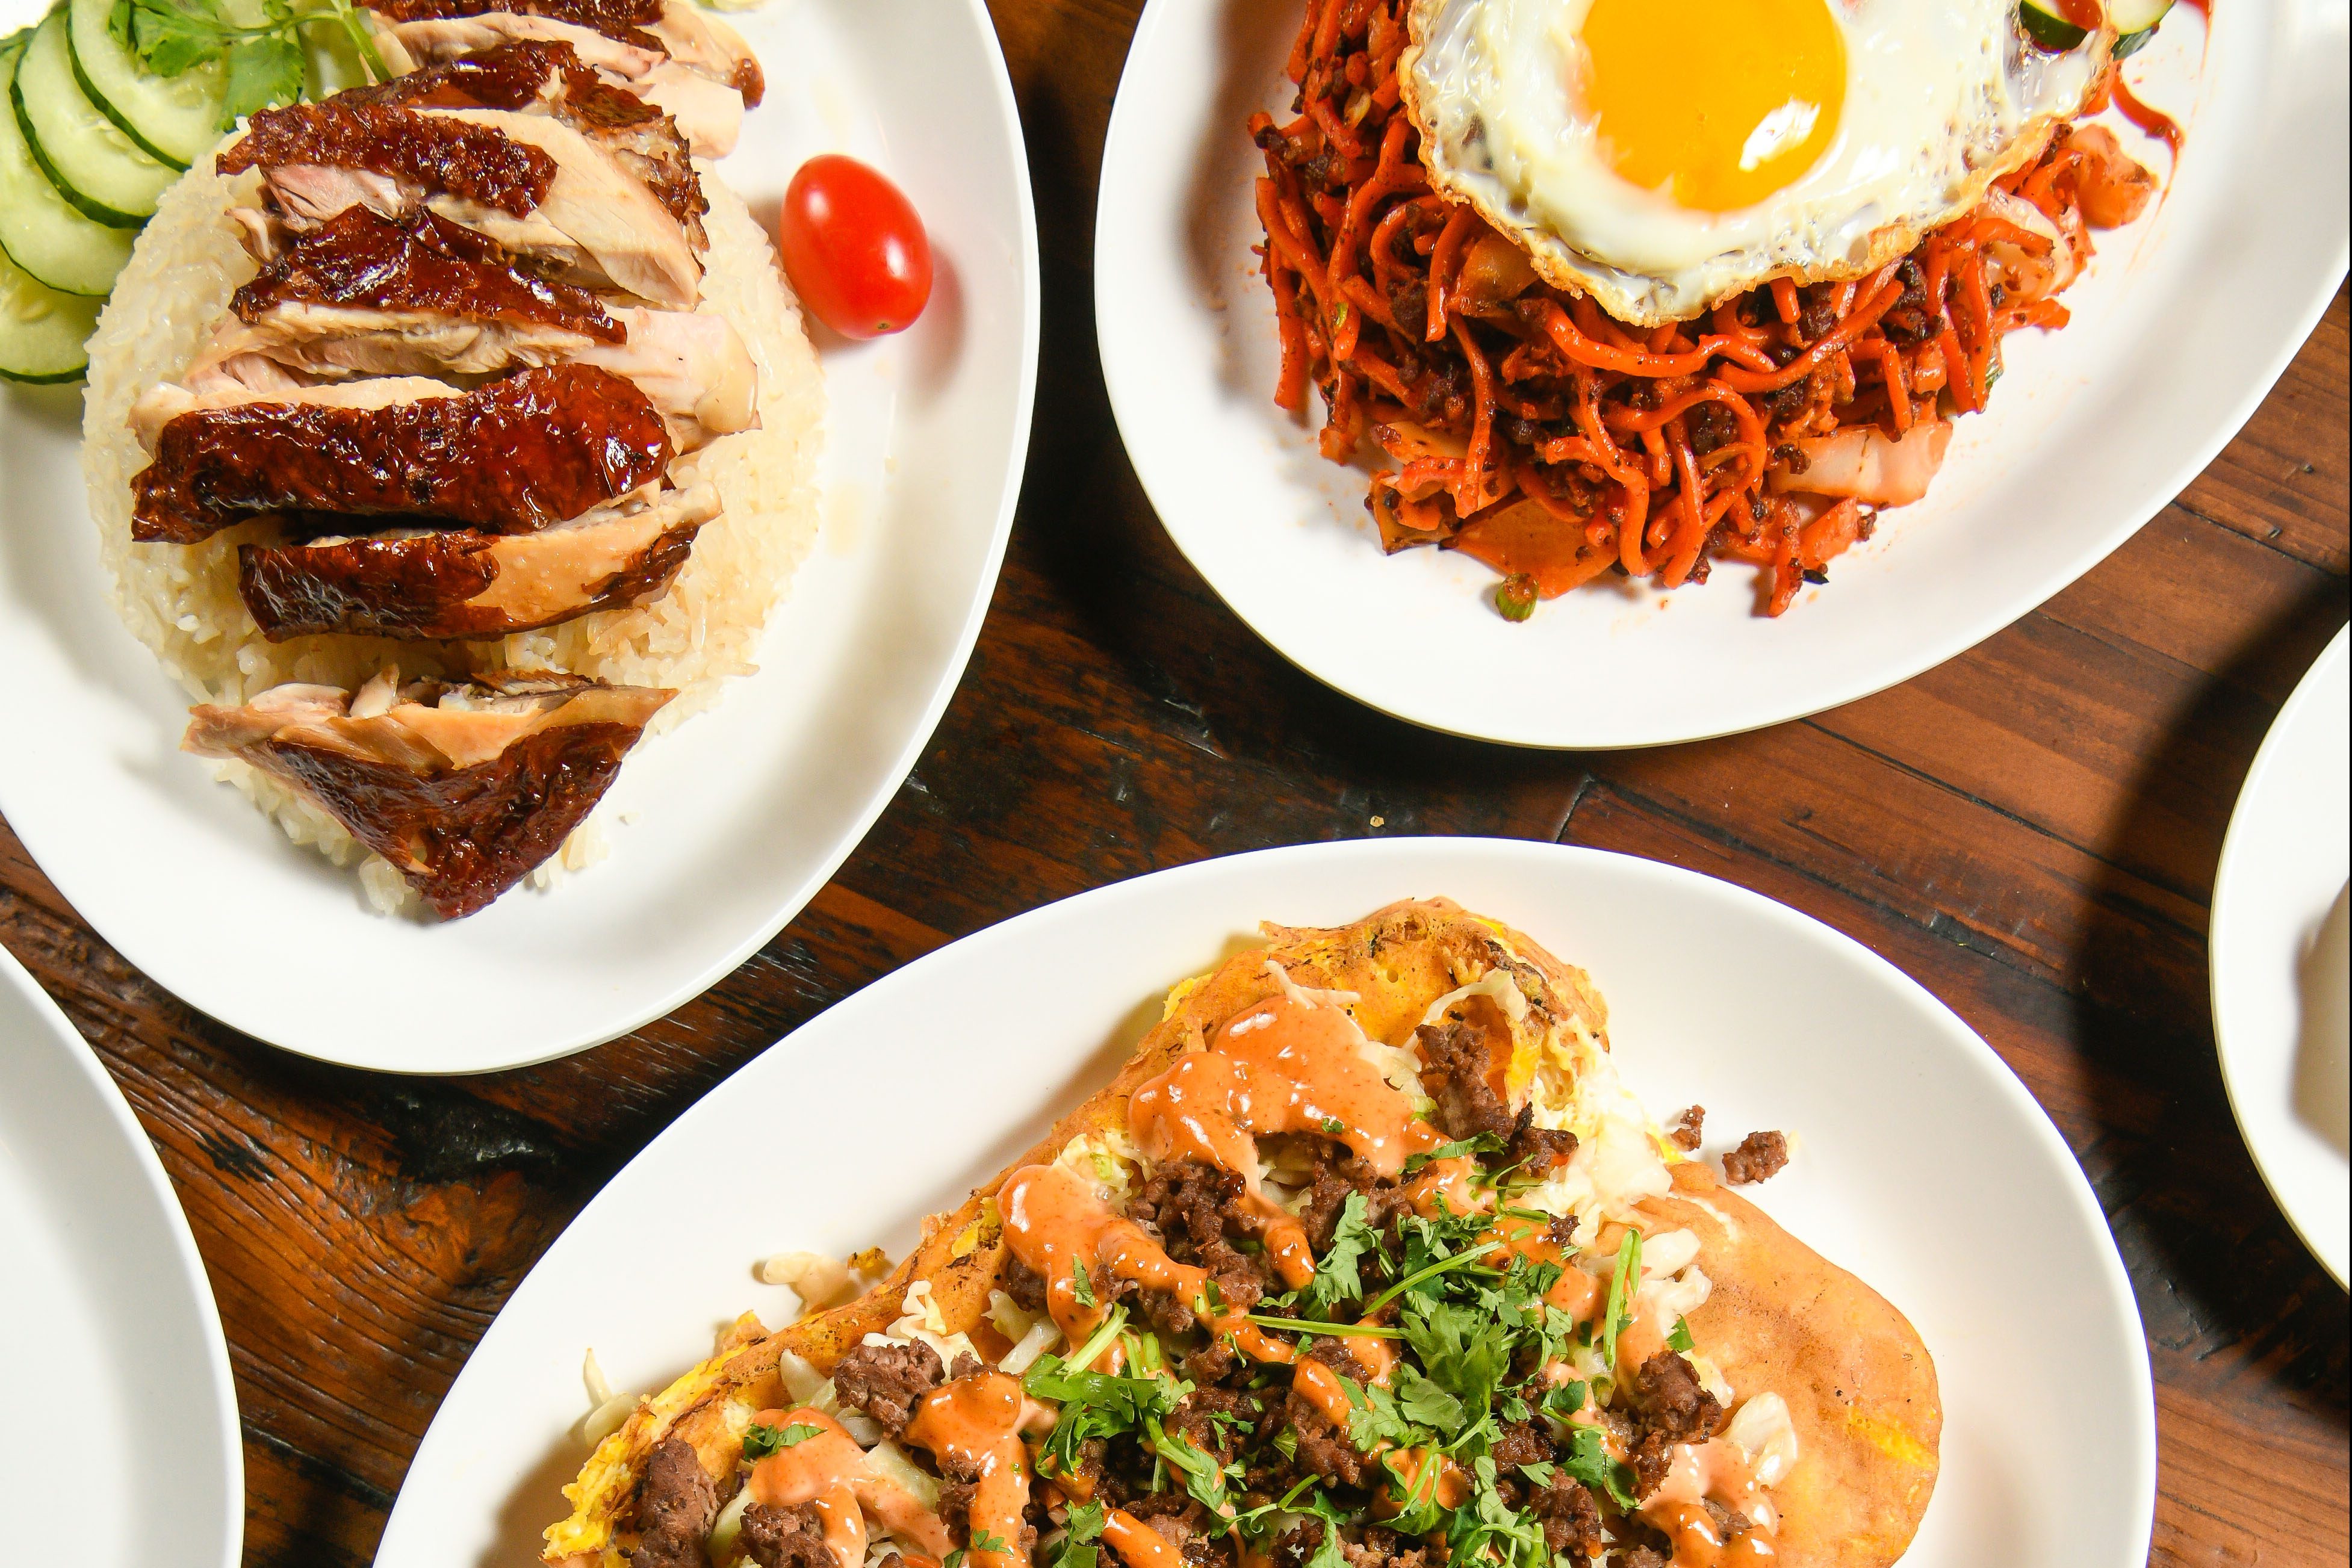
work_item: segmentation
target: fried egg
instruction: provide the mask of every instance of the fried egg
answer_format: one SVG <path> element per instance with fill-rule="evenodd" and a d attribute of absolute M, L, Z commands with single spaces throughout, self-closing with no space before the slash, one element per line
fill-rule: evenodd
<path fill-rule="evenodd" d="M 1911 249 L 1924 233 L 1967 212 L 1996 178 L 2039 154 L 2054 124 L 2077 113 L 2109 56 L 2113 33 L 2104 28 L 2064 54 L 2041 50 L 2021 32 L 2011 0 L 1414 0 L 1401 83 L 1433 183 L 1519 241 L 1547 282 L 1589 293 L 1611 317 L 1643 327 L 1688 318 L 1777 276 L 1806 282 L 1863 276 Z"/>

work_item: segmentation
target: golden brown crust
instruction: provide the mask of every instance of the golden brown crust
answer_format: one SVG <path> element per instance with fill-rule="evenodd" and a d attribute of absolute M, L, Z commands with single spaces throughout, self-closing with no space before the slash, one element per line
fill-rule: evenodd
<path fill-rule="evenodd" d="M 1721 1186 L 1706 1165 L 1694 1161 L 1674 1166 L 1675 1193 L 1642 1206 L 1661 1229 L 1688 1228 L 1701 1239 L 1700 1265 L 1714 1284 L 1707 1301 L 1687 1319 L 1693 1337 L 1736 1390 L 1779 1392 L 1789 1404 L 1801 1458 L 1771 1491 L 1781 1520 L 1776 1544 L 1781 1562 L 1808 1568 L 1886 1568 L 1906 1550 L 1924 1514 L 1937 1477 L 1942 1416 L 1935 1368 L 1924 1343 L 1904 1315 L 1857 1278 L 1820 1257 L 1748 1201 Z"/>
<path fill-rule="evenodd" d="M 1804 1457 L 1779 1489 L 1783 1560 L 1833 1568 L 1879 1568 L 1906 1543 L 1932 1486 L 1939 1418 L 1932 1365 L 1908 1322 L 1859 1281 L 1814 1255 L 1694 1164 L 1676 1167 L 1677 1194 L 1653 1204 L 1658 1228 L 1696 1230 L 1716 1293 L 1691 1319 L 1693 1331 L 1737 1388 L 1782 1391 L 1796 1418 Z M 1160 1018 L 1116 1075 L 1007 1168 L 1052 1160 L 1078 1137 L 1124 1132 L 1129 1095 L 1235 1014 L 1279 991 L 1269 958 L 1298 987 L 1357 993 L 1357 1019 L 1373 1039 L 1403 1043 L 1436 998 L 1507 967 L 1529 1005 L 1514 1025 L 1513 1095 L 1520 1094 L 1542 1041 L 1568 1030 L 1605 1044 L 1605 1008 L 1586 976 L 1510 927 L 1467 913 L 1447 899 L 1397 902 L 1349 926 L 1325 929 L 1264 926 L 1266 943 L 1171 991 Z M 548 1563 L 611 1568 L 645 1455 L 665 1437 L 683 1437 L 714 1477 L 730 1472 L 740 1452 L 740 1411 L 783 1401 L 777 1358 L 788 1351 L 827 1371 L 849 1347 L 898 1318 L 908 1288 L 926 1279 L 949 1330 L 992 1338 L 984 1315 L 1006 1253 L 992 1197 L 1002 1176 L 926 1225 L 921 1247 L 857 1300 L 728 1349 L 643 1405 L 600 1448 L 571 1489 L 574 1516 L 549 1532 Z"/>

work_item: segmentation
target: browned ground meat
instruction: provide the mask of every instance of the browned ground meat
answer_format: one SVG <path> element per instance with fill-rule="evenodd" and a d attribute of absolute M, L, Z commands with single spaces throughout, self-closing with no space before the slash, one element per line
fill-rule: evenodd
<path fill-rule="evenodd" d="M 1506 1468 L 1546 1462 L 1553 1458 L 1552 1446 L 1540 1428 L 1531 1422 L 1516 1422 L 1504 1425 L 1489 1450 L 1497 1467 Z"/>
<path fill-rule="evenodd" d="M 1321 1547 L 1325 1535 L 1325 1526 L 1320 1520 L 1307 1519 L 1293 1526 L 1277 1538 L 1272 1554 L 1275 1568 L 1301 1568 Z"/>
<path fill-rule="evenodd" d="M 639 1537 L 632 1568 L 703 1568 L 704 1544 L 718 1505 L 715 1487 L 690 1445 L 674 1437 L 656 1445 L 649 1451 L 639 1482 L 635 1511 L 635 1527 Z"/>
<path fill-rule="evenodd" d="M 1207 1385 L 1188 1393 L 1165 1420 L 1165 1428 L 1225 1465 L 1233 1461 L 1244 1441 L 1254 1433 L 1265 1416 L 1265 1403 L 1255 1394 Z"/>
<path fill-rule="evenodd" d="M 833 1568 L 833 1559 L 824 1539 L 823 1522 L 813 1506 L 782 1507 L 754 1502 L 742 1514 L 740 1540 L 744 1552 L 762 1568 Z"/>
<path fill-rule="evenodd" d="M 1185 1494 L 1162 1492 L 1136 1499 L 1126 1511 L 1146 1523 L 1175 1548 L 1191 1568 L 1230 1568 L 1233 1549 L 1224 1538 L 1225 1523 L 1210 1513 L 1203 1506 Z"/>
<path fill-rule="evenodd" d="M 1548 1546 L 1558 1556 L 1573 1552 L 1589 1557 L 1601 1542 L 1601 1515 L 1597 1500 L 1585 1485 L 1556 1470 L 1546 1487 L 1531 1489 L 1527 1505 L 1541 1522 Z"/>
<path fill-rule="evenodd" d="M 1738 1148 L 1724 1155 L 1723 1163 L 1726 1180 L 1737 1186 L 1765 1181 L 1786 1166 L 1789 1158 L 1786 1136 L 1779 1131 L 1759 1131 L 1748 1134 Z"/>
<path fill-rule="evenodd" d="M 1208 1269 L 1226 1303 L 1253 1306 L 1266 1291 L 1267 1278 L 1259 1261 L 1234 1245 L 1251 1232 L 1242 1209 L 1246 1188 L 1240 1176 L 1192 1159 L 1160 1166 L 1150 1174 L 1131 1207 L 1129 1218 L 1161 1239 L 1172 1259 Z"/>
<path fill-rule="evenodd" d="M 1669 1139 L 1684 1152 L 1696 1152 L 1703 1141 L 1703 1124 L 1706 1113 L 1704 1106 L 1695 1104 L 1681 1111 L 1668 1132 Z"/>
<path fill-rule="evenodd" d="M 1636 1475 L 1636 1496 L 1647 1496 L 1664 1479 L 1671 1448 L 1677 1443 L 1703 1440 L 1721 1428 L 1726 1416 L 1721 1405 L 1700 1383 L 1691 1364 L 1682 1355 L 1670 1351 L 1653 1355 L 1636 1369 L 1633 1381 L 1636 1437 L 1631 1459 Z"/>
<path fill-rule="evenodd" d="M 1522 1108 L 1516 1119 L 1505 1152 L 1506 1159 L 1520 1167 L 1522 1176 L 1539 1176 L 1571 1158 L 1579 1143 L 1575 1134 L 1565 1130 L 1539 1128 L 1533 1124 L 1534 1107 L 1531 1103 Z"/>
<path fill-rule="evenodd" d="M 911 1418 L 915 1403 L 942 1380 L 943 1371 L 939 1354 L 927 1344 L 919 1342 L 904 1344 L 859 1344 L 853 1346 L 835 1367 L 832 1377 L 842 1404 L 864 1410 L 894 1436 L 901 1432 Z"/>
<path fill-rule="evenodd" d="M 1646 1545 L 1638 1545 L 1617 1553 L 1612 1561 L 1611 1568 L 1670 1568 L 1669 1559 L 1654 1549 Z"/>
<path fill-rule="evenodd" d="M 1423 1568 L 1429 1555 L 1421 1544 L 1382 1526 L 1371 1525 L 1364 1528 L 1361 1541 L 1343 1542 L 1342 1551 L 1351 1568 Z"/>
<path fill-rule="evenodd" d="M 1366 1473 L 1366 1459 L 1344 1429 L 1331 1420 L 1318 1406 L 1294 1388 L 1286 1393 L 1282 1414 L 1283 1424 L 1297 1433 L 1298 1461 L 1327 1479 L 1348 1485 L 1362 1485 Z M 1368 1371 L 1335 1339 L 1317 1340 L 1305 1354 L 1360 1385 L 1369 1381 Z"/>
<path fill-rule="evenodd" d="M 1044 1312 L 1047 1306 L 1045 1282 L 1042 1275 L 1031 1268 L 1017 1256 L 1007 1252 L 1000 1278 L 1002 1285 L 1018 1306 L 1032 1313 Z"/>
<path fill-rule="evenodd" d="M 1487 1078 L 1495 1059 L 1486 1030 L 1472 1023 L 1449 1021 L 1420 1028 L 1413 1040 L 1423 1062 L 1423 1083 L 1436 1103 L 1432 1120 L 1452 1139 L 1467 1139 L 1486 1133 L 1506 1137 L 1515 1130 L 1515 1117 Z"/>
<path fill-rule="evenodd" d="M 1375 1229 L 1383 1228 L 1402 1200 L 1396 1186 L 1381 1182 L 1377 1169 L 1338 1143 L 1319 1146 L 1307 1202 L 1298 1218 L 1314 1249 L 1318 1255 L 1328 1249 L 1349 1196 L 1360 1193 L 1366 1197 L 1366 1219 Z"/>

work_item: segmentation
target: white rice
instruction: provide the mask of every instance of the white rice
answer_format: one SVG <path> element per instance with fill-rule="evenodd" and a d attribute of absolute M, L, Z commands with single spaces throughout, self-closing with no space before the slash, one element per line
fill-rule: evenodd
<path fill-rule="evenodd" d="M 90 340 L 82 459 L 91 513 L 123 622 L 196 701 L 236 705 L 288 680 L 355 686 L 390 662 L 408 676 L 516 668 L 552 668 L 618 684 L 676 687 L 680 694 L 649 727 L 657 733 L 714 703 L 726 678 L 751 673 L 761 631 L 814 541 L 820 519 L 814 479 L 824 412 L 822 373 L 764 232 L 707 162 L 697 161 L 709 207 L 702 309 L 734 324 L 759 371 L 761 427 L 719 439 L 672 464 L 677 485 L 709 479 L 720 491 L 722 514 L 700 530 L 688 562 L 661 599 L 490 642 L 432 643 L 318 635 L 272 644 L 263 638 L 237 592 L 236 548 L 257 526 L 232 528 L 194 547 L 132 542 L 131 479 L 148 461 L 128 423 L 130 404 L 152 385 L 179 377 L 254 268 L 225 213 L 257 187 L 258 175 L 222 176 L 202 164 L 168 190 L 141 237 Z M 363 858 L 359 878 L 377 909 L 415 913 L 421 905 L 391 864 L 367 852 L 331 819 L 241 763 L 214 763 L 219 776 L 242 789 L 299 844 L 311 845 L 340 866 Z M 592 815 L 530 879 L 540 887 L 604 855 L 601 813 Z"/>

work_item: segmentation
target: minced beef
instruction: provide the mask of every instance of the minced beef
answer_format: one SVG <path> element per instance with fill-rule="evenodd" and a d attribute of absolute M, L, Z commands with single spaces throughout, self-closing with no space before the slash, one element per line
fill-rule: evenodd
<path fill-rule="evenodd" d="M 1472 1023 L 1450 1021 L 1421 1027 L 1413 1039 L 1423 1063 L 1423 1083 L 1435 1103 L 1433 1120 L 1449 1138 L 1461 1140 L 1489 1133 L 1500 1138 L 1514 1132 L 1516 1119 L 1487 1077 L 1495 1059 L 1487 1030 Z"/>
<path fill-rule="evenodd" d="M 1361 1542 L 1342 1542 L 1342 1552 L 1351 1568 L 1425 1568 L 1430 1555 L 1422 1544 L 1383 1526 L 1369 1525 L 1363 1529 Z"/>
<path fill-rule="evenodd" d="M 1776 1174 L 1788 1164 L 1789 1156 L 1786 1136 L 1779 1131 L 1759 1131 L 1748 1134 L 1738 1147 L 1724 1155 L 1723 1166 L 1727 1181 L 1735 1185 L 1747 1185 L 1763 1181 Z"/>
<path fill-rule="evenodd" d="M 715 1484 L 705 1472 L 692 1446 L 673 1437 L 655 1446 L 648 1454 L 639 1482 L 635 1508 L 635 1527 L 639 1540 L 632 1562 L 635 1568 L 703 1568 L 704 1544 L 718 1507 Z"/>
<path fill-rule="evenodd" d="M 1601 1512 L 1597 1500 L 1585 1485 L 1556 1470 L 1546 1487 L 1531 1488 L 1526 1505 L 1542 1524 L 1548 1547 L 1558 1558 L 1570 1553 L 1588 1558 L 1601 1544 Z"/>
<path fill-rule="evenodd" d="M 1328 1480 L 1351 1486 L 1363 1484 L 1367 1469 L 1365 1456 L 1354 1445 L 1345 1429 L 1331 1420 L 1319 1406 L 1294 1388 L 1285 1394 L 1283 1423 L 1297 1434 L 1298 1461 Z M 1318 1340 L 1306 1353 L 1308 1358 L 1321 1362 L 1341 1375 L 1362 1385 L 1370 1380 L 1367 1371 L 1335 1340 Z"/>
<path fill-rule="evenodd" d="M 1311 1247 L 1319 1255 L 1329 1248 L 1348 1197 L 1360 1192 L 1366 1197 L 1367 1222 L 1379 1230 L 1403 1202 L 1398 1188 L 1381 1180 L 1378 1170 L 1339 1144 L 1329 1143 L 1318 1149 L 1307 1202 L 1298 1217 Z"/>
<path fill-rule="evenodd" d="M 1207 1385 L 1189 1392 L 1165 1419 L 1165 1428 L 1202 1451 L 1214 1457 L 1221 1465 L 1232 1463 L 1244 1441 L 1254 1434 L 1265 1414 L 1265 1405 L 1255 1394 Z"/>
<path fill-rule="evenodd" d="M 1016 1256 L 1008 1250 L 1000 1277 L 1003 1287 L 1017 1305 L 1030 1313 L 1044 1313 L 1047 1305 L 1047 1291 L 1045 1278 Z"/>
<path fill-rule="evenodd" d="M 744 1552 L 761 1568 L 833 1568 L 833 1557 L 825 1541 L 822 1520 L 813 1506 L 785 1507 L 753 1502 L 742 1514 L 740 1542 Z"/>
<path fill-rule="evenodd" d="M 1565 1130 L 1539 1128 L 1533 1124 L 1534 1105 L 1524 1105 L 1516 1119 L 1504 1153 L 1505 1161 L 1518 1166 L 1522 1176 L 1539 1176 L 1571 1158 L 1579 1144 L 1575 1134 Z"/>
<path fill-rule="evenodd" d="M 901 1433 L 912 1416 L 914 1404 L 942 1381 L 943 1370 L 940 1356 L 929 1344 L 916 1342 L 908 1343 L 857 1344 L 845 1353 L 832 1373 L 836 1394 L 843 1404 L 863 1410 L 894 1436 Z"/>
<path fill-rule="evenodd" d="M 1552 1445 L 1540 1428 L 1531 1422 L 1506 1423 L 1489 1450 L 1498 1469 L 1544 1463 L 1553 1458 Z"/>
<path fill-rule="evenodd" d="M 1196 1160 L 1183 1160 L 1155 1168 L 1134 1200 L 1129 1217 L 1160 1239 L 1172 1259 L 1208 1270 L 1226 1304 L 1242 1307 L 1253 1305 L 1265 1291 L 1267 1280 L 1257 1260 L 1239 1249 L 1235 1242 L 1247 1237 L 1250 1229 L 1244 1216 L 1245 1184 L 1238 1175 Z"/>
<path fill-rule="evenodd" d="M 1696 1152 L 1703 1144 L 1703 1125 L 1706 1113 L 1704 1106 L 1694 1104 L 1680 1113 L 1667 1133 L 1670 1141 L 1685 1153 Z"/>
<path fill-rule="evenodd" d="M 1633 1377 L 1634 1439 L 1631 1458 L 1636 1479 L 1635 1495 L 1644 1497 L 1656 1489 L 1665 1477 L 1671 1448 L 1679 1443 L 1701 1441 L 1714 1435 L 1723 1426 L 1726 1415 L 1720 1403 L 1700 1383 L 1691 1364 L 1681 1354 L 1669 1351 L 1653 1355 L 1636 1369 Z"/>

